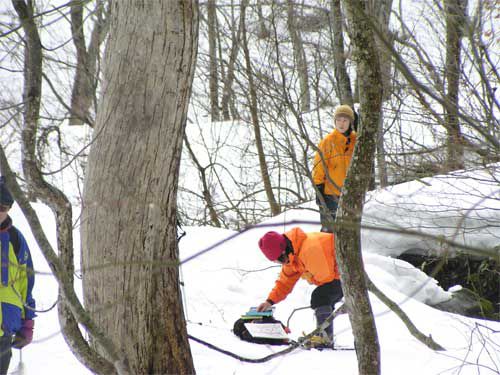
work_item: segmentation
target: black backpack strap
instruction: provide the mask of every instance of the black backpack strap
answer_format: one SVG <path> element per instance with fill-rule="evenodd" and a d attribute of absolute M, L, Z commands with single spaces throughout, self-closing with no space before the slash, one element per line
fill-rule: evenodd
<path fill-rule="evenodd" d="M 20 244 L 19 235 L 17 229 L 13 226 L 11 226 L 8 230 L 10 238 L 10 242 L 12 243 L 15 255 L 18 256 L 19 254 L 20 248 Z"/>

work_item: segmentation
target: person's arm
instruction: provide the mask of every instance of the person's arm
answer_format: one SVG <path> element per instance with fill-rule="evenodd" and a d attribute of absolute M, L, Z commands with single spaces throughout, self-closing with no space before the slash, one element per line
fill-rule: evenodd
<path fill-rule="evenodd" d="M 19 243 L 19 251 L 17 255 L 20 275 L 21 275 L 20 292 L 23 304 L 22 313 L 22 320 L 20 329 L 16 333 L 12 345 L 13 348 L 20 349 L 31 343 L 33 338 L 35 310 L 36 306 L 35 301 L 32 296 L 32 292 L 35 280 L 34 269 L 29 248 L 23 235 L 16 229 L 17 231 Z"/>
<path fill-rule="evenodd" d="M 301 274 L 294 271 L 292 267 L 288 265 L 284 265 L 281 270 L 279 278 L 277 279 L 274 287 L 271 292 L 270 292 L 266 301 L 270 301 L 274 304 L 278 303 L 286 298 L 288 294 L 292 291 Z"/>
<path fill-rule="evenodd" d="M 269 310 L 271 306 L 285 299 L 288 294 L 292 291 L 301 274 L 294 271 L 290 265 L 283 265 L 278 279 L 276 280 L 275 285 L 271 292 L 269 294 L 268 298 L 257 307 L 257 311 L 262 311 Z"/>
<path fill-rule="evenodd" d="M 315 154 L 314 160 L 313 163 L 312 173 L 313 183 L 316 185 L 324 184 L 325 180 L 325 171 L 323 163 L 322 156 L 323 154 L 323 158 L 325 157 L 324 148 L 324 140 L 322 140 L 318 146 L 318 150 Z"/>
<path fill-rule="evenodd" d="M 34 286 L 35 278 L 34 268 L 30 251 L 26 241 L 23 235 L 18 230 L 18 235 L 20 246 L 18 257 L 19 266 L 23 268 L 26 276 L 26 282 L 23 286 L 20 292 L 24 303 L 25 304 L 23 318 L 25 320 L 32 320 L 36 316 L 35 312 L 36 304 L 34 299 L 32 295 L 32 291 Z"/>

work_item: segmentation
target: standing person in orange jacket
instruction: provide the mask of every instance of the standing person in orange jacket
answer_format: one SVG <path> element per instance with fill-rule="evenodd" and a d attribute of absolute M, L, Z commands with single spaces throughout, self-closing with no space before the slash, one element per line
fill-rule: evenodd
<path fill-rule="evenodd" d="M 270 260 L 282 264 L 281 272 L 272 290 L 265 301 L 258 306 L 257 311 L 266 311 L 273 305 L 285 299 L 294 287 L 299 278 L 303 278 L 311 284 L 317 285 L 311 296 L 311 308 L 314 309 L 318 328 L 330 316 L 336 303 L 342 299 L 343 295 L 335 256 L 334 241 L 334 235 L 330 233 L 314 232 L 305 233 L 301 228 L 296 227 L 283 234 L 272 231 L 266 233 L 259 241 L 259 246 L 264 255 Z M 324 347 L 333 347 L 333 322 L 325 330 L 322 336 Z"/>
<path fill-rule="evenodd" d="M 318 194 L 315 202 L 319 205 L 322 228 L 321 232 L 332 232 L 331 223 L 335 220 L 336 212 L 341 191 L 350 163 L 356 141 L 356 133 L 352 127 L 355 125 L 356 115 L 349 105 L 339 105 L 335 111 L 334 116 L 335 130 L 320 141 L 314 160 L 312 176 L 318 192 L 322 195 L 326 204 L 326 208 L 322 205 Z"/>

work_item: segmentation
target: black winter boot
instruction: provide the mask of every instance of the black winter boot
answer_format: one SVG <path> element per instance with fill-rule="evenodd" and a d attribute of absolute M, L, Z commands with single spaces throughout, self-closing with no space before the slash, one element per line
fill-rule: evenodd
<path fill-rule="evenodd" d="M 315 314 L 317 322 L 317 327 L 320 327 L 331 314 L 332 314 L 333 310 L 331 306 L 326 305 L 324 306 L 320 306 L 315 309 Z M 326 347 L 333 348 L 333 321 L 323 330 L 319 334 L 322 338 L 325 345 L 323 346 Z"/>

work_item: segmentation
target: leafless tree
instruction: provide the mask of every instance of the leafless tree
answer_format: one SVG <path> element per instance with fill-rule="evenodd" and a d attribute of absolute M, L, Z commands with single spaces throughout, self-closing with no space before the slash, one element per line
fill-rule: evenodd
<path fill-rule="evenodd" d="M 427 170 L 428 174 L 447 171 L 448 159 L 458 152 L 462 161 L 453 169 L 474 167 L 498 160 L 500 145 L 495 137 L 500 126 L 493 113 L 500 107 L 493 88 L 499 80 L 492 41 L 488 36 L 494 26 L 488 23 L 492 16 L 488 3 L 480 1 L 465 8 L 465 2 L 454 2 L 455 6 L 438 7 L 436 2 L 424 2 L 417 5 L 414 13 L 404 12 L 402 8 L 393 13 L 395 19 L 399 21 L 398 32 L 391 34 L 396 37 L 393 47 L 386 38 L 381 38 L 384 47 L 392 56 L 396 71 L 395 82 L 400 88 L 397 101 L 402 104 L 393 105 L 399 110 L 395 114 L 408 121 L 418 121 L 422 129 L 435 139 L 434 147 L 424 144 L 419 138 L 412 139 L 403 132 L 400 142 L 404 148 L 423 159 L 422 168 L 417 166 L 415 157 L 409 159 L 408 170 Z M 439 42 L 431 49 L 424 47 L 425 36 L 430 36 Z M 426 29 L 425 34 L 414 29 L 416 22 Z M 442 112 L 436 109 L 440 106 L 444 108 Z M 456 20 L 461 26 L 456 29 Z M 391 149 L 388 153 L 396 156 Z M 381 34 L 381 30 L 377 29 L 376 33 Z M 447 53 L 438 53 L 439 49 Z M 401 155 L 409 155 L 403 151 Z"/>
<path fill-rule="evenodd" d="M 98 65 L 100 58 L 100 49 L 108 30 L 109 6 L 109 2 L 102 0 L 98 0 L 94 12 L 95 22 L 92 30 L 88 47 L 86 46 L 84 15 L 84 7 L 83 2 L 76 1 L 71 3 L 70 7 L 72 39 L 76 50 L 76 66 L 71 98 L 71 104 L 70 108 L 71 122 L 76 125 L 81 125 L 85 123 L 92 126 L 94 117 L 90 112 L 91 107 L 96 101 L 96 92 L 98 80 Z"/>
<path fill-rule="evenodd" d="M 200 163 L 195 153 L 191 147 L 190 143 L 187 137 L 184 136 L 184 144 L 186 147 L 193 162 L 196 166 L 199 172 L 202 185 L 202 195 L 209 213 L 211 224 L 216 227 L 221 227 L 221 224 L 213 203 L 213 198 L 209 186 L 207 176 L 207 168 L 211 166 L 203 167 Z"/>
<path fill-rule="evenodd" d="M 220 110 L 219 105 L 219 87 L 217 50 L 217 23 L 216 4 L 216 0 L 209 0 L 207 3 L 207 18 L 209 50 L 208 52 L 209 56 L 209 77 L 211 112 L 212 121 L 216 121 L 219 120 L 219 114 Z"/>
<path fill-rule="evenodd" d="M 446 57 L 445 68 L 446 94 L 445 99 L 447 103 L 445 107 L 445 126 L 448 134 L 447 141 L 447 169 L 452 170 L 463 169 L 464 165 L 464 151 L 462 143 L 461 127 L 458 119 L 460 75 L 461 55 L 461 43 L 463 32 L 462 27 L 465 17 L 465 10 L 467 7 L 467 0 L 448 0 L 444 3 L 446 19 Z"/>
<path fill-rule="evenodd" d="M 332 42 L 332 47 L 337 91 L 340 103 L 349 105 L 353 107 L 354 103 L 351 84 L 351 80 L 348 74 L 346 64 L 346 55 L 344 43 L 344 34 L 343 29 L 344 19 L 341 8 L 341 0 L 331 0 L 331 18 L 330 22 L 333 35 Z"/>
<path fill-rule="evenodd" d="M 439 173 L 449 169 L 450 152 L 458 152 L 458 158 L 464 160 L 451 169 L 486 165 L 495 179 L 495 169 L 487 164 L 500 161 L 500 125 L 496 115 L 500 107 L 495 91 L 499 84 L 498 55 L 495 49 L 495 6 L 489 1 L 468 2 L 448 0 L 442 3 L 430 0 L 415 2 L 385 1 L 365 21 L 374 34 L 381 67 L 384 101 L 381 111 L 367 99 L 367 74 L 360 74 L 359 44 L 345 18 L 349 3 L 331 0 L 227 2 L 210 1 L 210 20 L 202 18 L 203 37 L 212 31 L 212 44 L 200 43 L 201 54 L 195 75 L 188 128 L 196 127 L 197 131 L 187 133 L 181 170 L 178 216 L 187 224 L 206 224 L 241 229 L 287 208 L 296 207 L 313 199 L 314 193 L 310 179 L 312 155 L 320 138 L 332 128 L 331 114 L 336 103 L 360 104 L 362 134 L 377 135 L 378 149 L 377 173 L 379 185 L 398 183 Z M 64 123 L 87 123 L 83 129 L 90 135 L 99 97 L 110 90 L 101 88 L 100 52 L 109 26 L 111 3 L 105 1 L 71 2 L 56 8 L 41 2 L 13 0 L 20 12 L 3 26 L 0 40 L 1 72 L 19 78 L 2 84 L 0 138 L 7 155 L 1 165 L 12 165 L 19 183 L 23 193 L 47 203 L 56 213 L 61 253 L 50 259 L 50 248 L 46 251 L 59 280 L 69 280 L 69 287 L 62 286 L 61 320 L 65 336 L 79 359 L 95 372 L 119 371 L 107 358 L 113 358 L 122 366 L 123 355 L 85 312 L 71 291 L 73 263 L 71 230 L 73 213 L 66 209 L 74 201 L 63 194 L 66 165 L 81 171 L 86 168 L 87 142 L 82 141 L 79 153 L 73 153 L 65 143 Z M 61 16 L 56 24 L 68 26 L 68 31 L 42 40 L 36 34 L 53 24 L 55 15 Z M 344 214 L 353 215 L 357 226 L 360 191 L 345 198 Z M 93 341 L 102 351 L 100 356 L 88 345 L 77 325 L 83 322 Z M 19 154 L 16 139 L 22 130 L 23 167 L 15 165 Z M 309 111 L 305 112 L 302 99 L 305 88 L 309 89 Z M 101 117 L 100 131 L 94 131 L 96 142 L 107 128 L 101 125 L 109 119 Z M 138 259 L 133 257 L 130 269 L 148 268 Z M 167 171 L 156 182 L 147 177 L 153 187 L 166 183 Z M 129 140 L 147 120 L 137 119 Z M 129 190 L 123 192 L 126 199 L 140 193 L 125 184 Z M 60 170 L 54 170 L 51 161 L 61 157 Z M 219 122 L 206 121 L 219 109 Z M 371 128 L 378 112 L 378 133 Z M 299 73 L 308 71 L 307 87 Z M 370 146 L 362 142 L 363 153 L 370 154 Z M 300 38 L 300 48 L 292 43 L 292 36 Z M 262 179 L 262 168 L 267 169 L 268 180 Z M 364 180 L 366 171 L 356 170 Z M 144 81 L 152 88 L 158 82 Z M 217 94 L 216 100 L 209 100 L 212 92 Z M 135 150 L 146 141 L 134 143 Z M 160 215 L 159 225 L 165 224 L 164 217 Z M 426 37 L 433 38 L 432 47 L 427 42 Z M 146 215 L 156 215 L 152 207 Z M 114 249 L 106 242 L 106 252 Z M 24 99 L 15 93 L 24 91 Z M 168 199 L 173 202 L 174 189 Z M 121 92 L 122 101 L 129 97 Z"/>
<path fill-rule="evenodd" d="M 58 307 L 59 317 L 65 338 L 78 359 L 93 371 L 106 373 L 127 371 L 126 366 L 114 346 L 91 319 L 79 301 L 73 288 L 73 279 L 74 263 L 73 258 L 72 205 L 64 193 L 59 189 L 46 181 L 40 167 L 41 163 L 36 152 L 37 141 L 39 136 L 40 110 L 42 98 L 43 56 L 42 45 L 34 11 L 33 3 L 22 0 L 13 0 L 12 4 L 19 18 L 24 34 L 24 75 L 22 135 L 22 168 L 28 189 L 35 199 L 39 199 L 50 207 L 55 214 L 56 222 L 58 255 L 56 254 L 47 240 L 33 209 L 17 182 L 2 147 L 1 171 L 8 176 L 9 184 L 13 189 L 17 200 L 28 219 L 43 252 L 59 284 L 59 290 L 62 300 Z M 105 359 L 89 347 L 78 326 L 79 322 L 102 346 L 104 352 L 111 361 Z"/>
<path fill-rule="evenodd" d="M 82 257 L 84 296 L 86 305 L 91 309 L 93 318 L 125 355 L 132 373 L 195 373 L 188 341 L 180 293 L 178 263 L 176 198 L 180 155 L 195 64 L 198 38 L 198 2 L 165 2 L 160 4 L 146 3 L 139 6 L 132 0 L 113 2 L 110 30 L 105 59 L 104 87 L 86 174 L 82 232 Z"/>
<path fill-rule="evenodd" d="M 297 17 L 296 12 L 295 5 L 293 0 L 287 0 L 287 24 L 294 56 L 294 65 L 296 66 L 299 79 L 300 92 L 299 99 L 301 111 L 306 112 L 310 111 L 310 90 L 308 66 L 301 34 L 297 26 L 296 21 Z"/>
<path fill-rule="evenodd" d="M 370 8 L 368 2 L 360 1 L 345 2 L 349 18 L 351 34 L 353 40 L 355 59 L 357 66 L 357 75 L 360 82 L 360 92 L 362 125 L 359 132 L 359 139 L 354 153 L 340 200 L 335 229 L 335 247 L 340 270 L 343 289 L 355 340 L 356 351 L 358 359 L 359 374 L 380 374 L 380 350 L 375 322 L 368 295 L 361 252 L 361 240 L 360 227 L 365 195 L 368 189 L 375 152 L 377 132 L 379 127 L 379 120 L 383 98 L 383 87 L 379 56 L 370 22 Z"/>
<path fill-rule="evenodd" d="M 241 6 L 242 30 L 242 42 L 248 83 L 249 95 L 249 107 L 251 116 L 251 120 L 254 130 L 255 141 L 257 149 L 262 180 L 264 185 L 266 194 L 268 199 L 272 215 L 276 215 L 280 213 L 281 210 L 277 201 L 276 201 L 271 182 L 264 152 L 263 141 L 261 134 L 261 126 L 259 120 L 257 100 L 257 93 L 254 79 L 254 75 L 248 46 L 248 42 L 245 21 L 247 1 L 243 1 Z"/>

